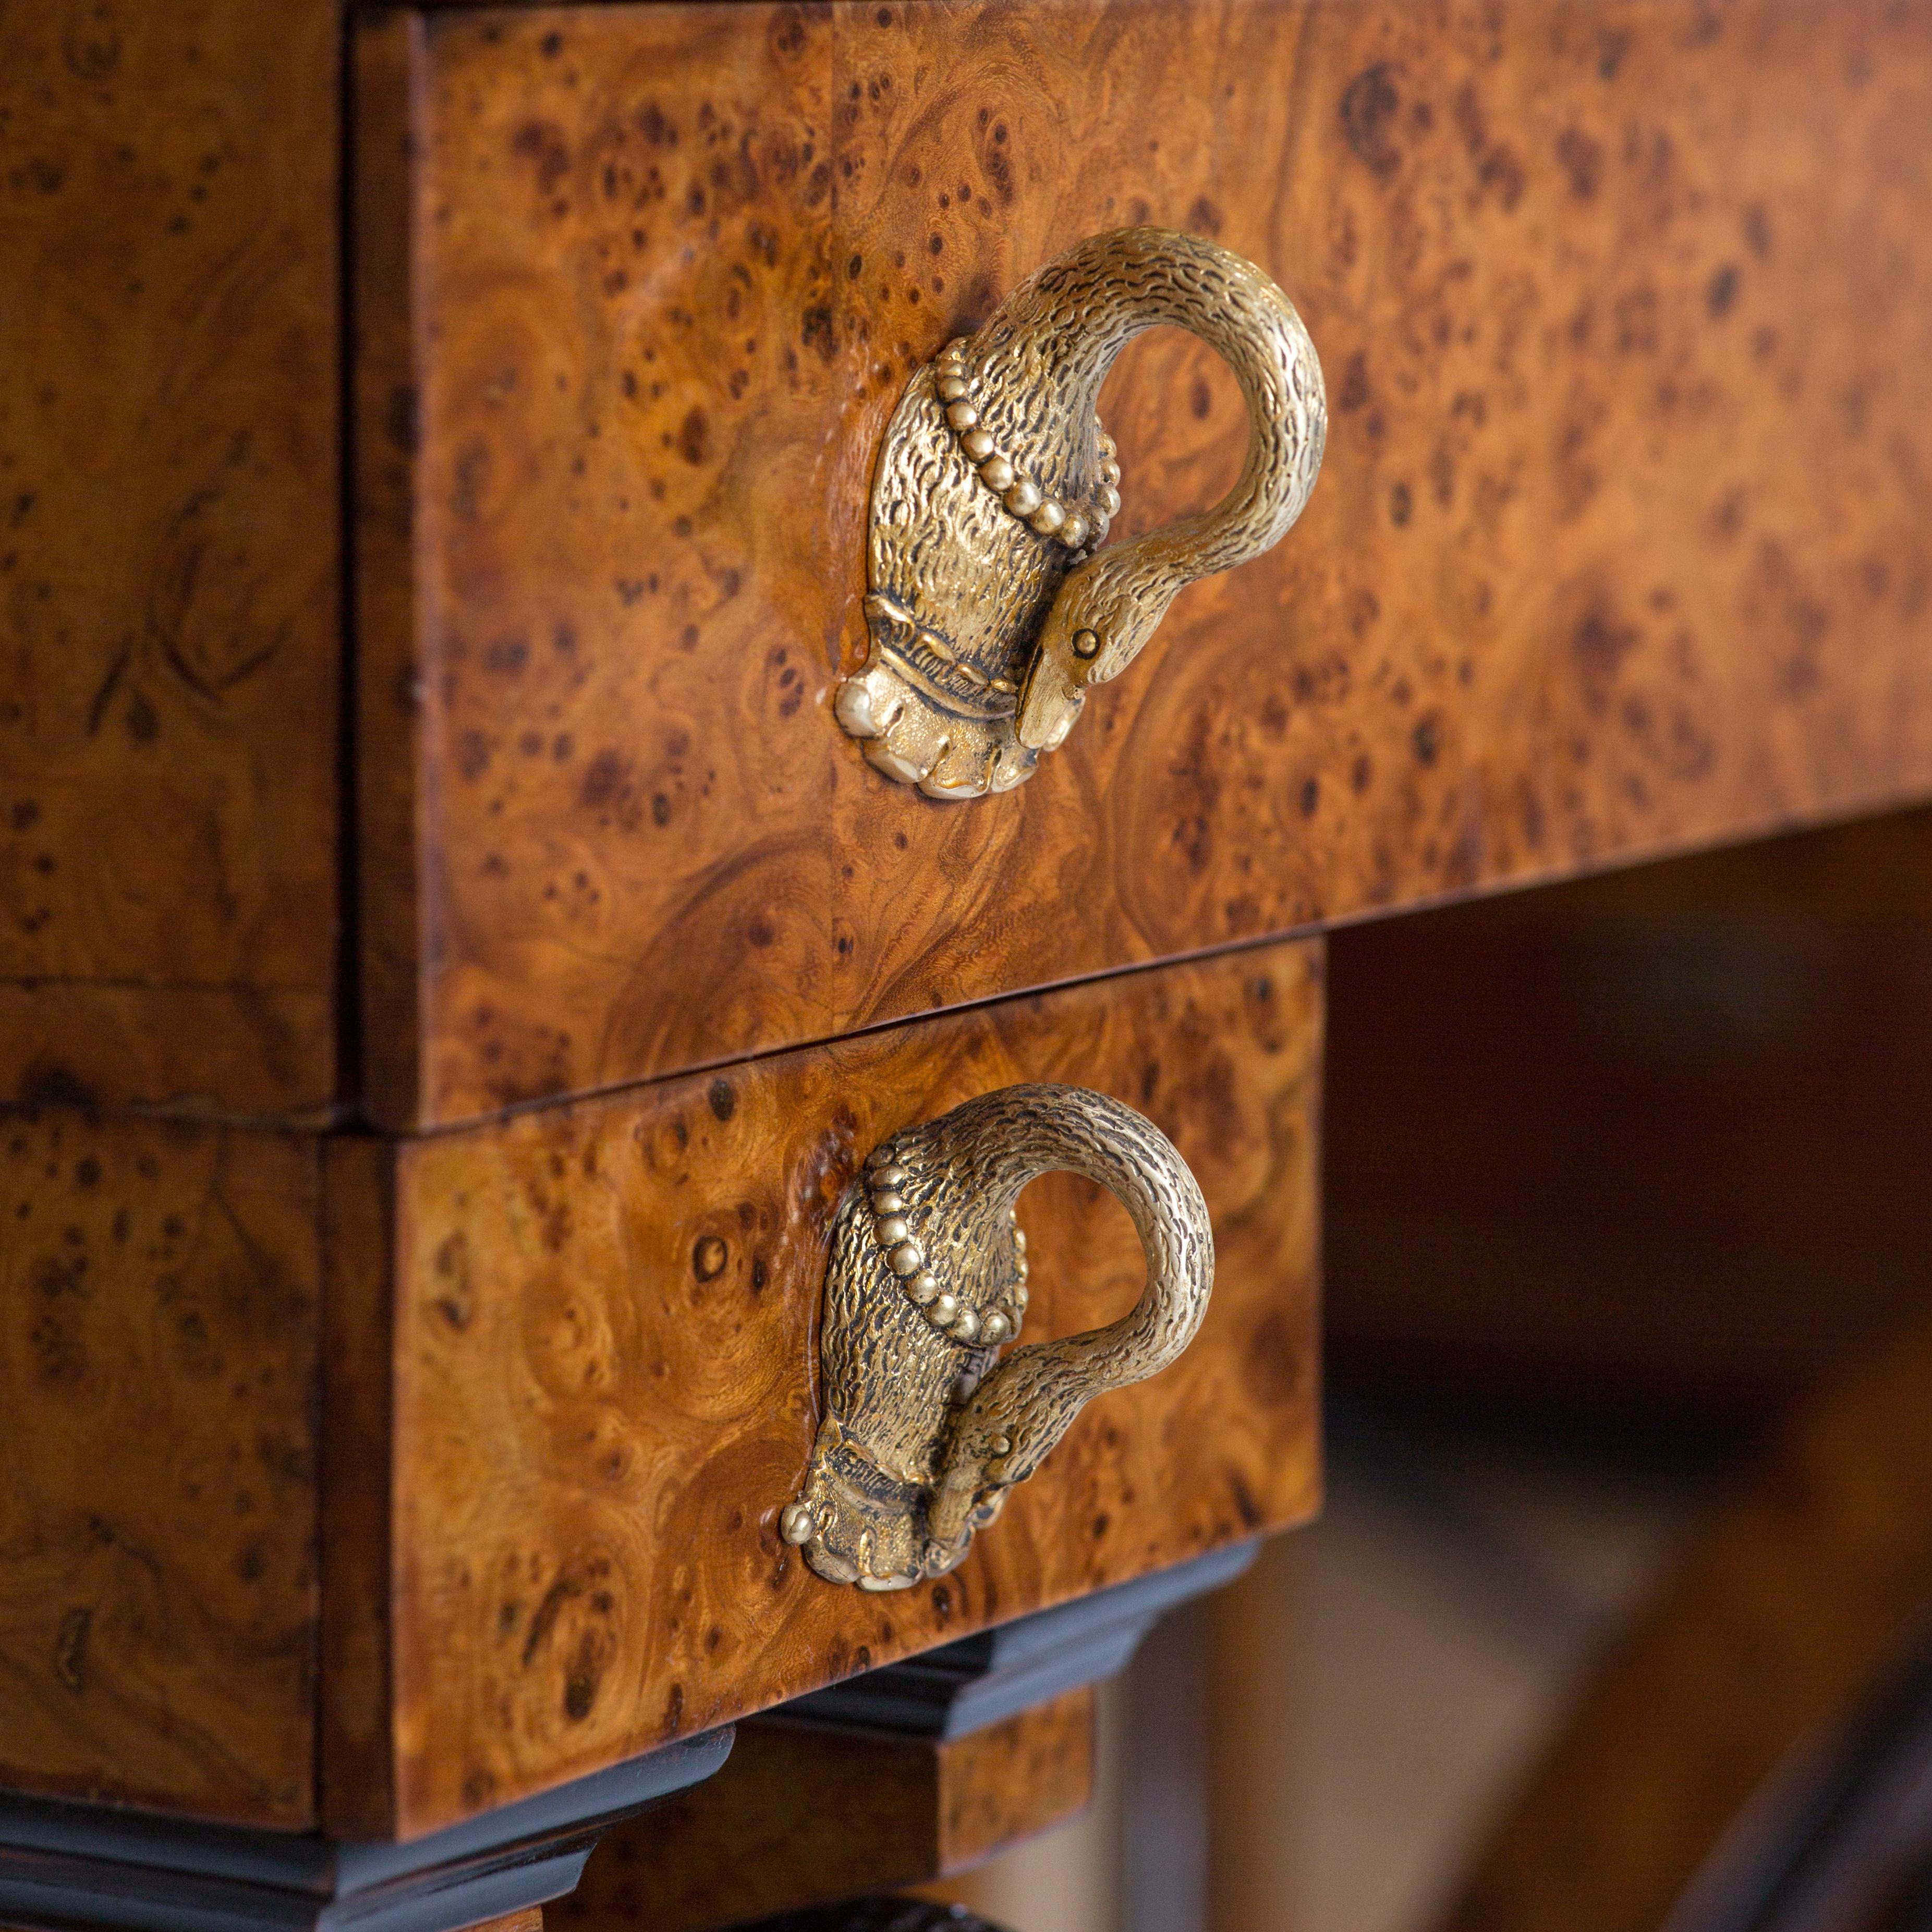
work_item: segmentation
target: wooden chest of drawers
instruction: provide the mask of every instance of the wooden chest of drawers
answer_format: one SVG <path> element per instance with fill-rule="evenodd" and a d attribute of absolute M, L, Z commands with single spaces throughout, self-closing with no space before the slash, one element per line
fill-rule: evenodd
<path fill-rule="evenodd" d="M 1891 4 L 1084 0 L 335 8 L 202 0 L 123 21 L 70 0 L 0 24 L 10 303 L 0 371 L 2 1088 L 11 1096 L 0 1259 L 0 1780 L 12 1789 L 360 1840 L 448 1830 L 866 1668 L 1306 1517 L 1317 1500 L 1313 1322 L 1322 930 L 1337 921 L 1926 796 L 1932 784 L 1926 482 L 1932 471 L 1931 16 Z M 1306 514 L 1267 556 L 1185 590 L 1142 656 L 1015 790 L 946 802 L 889 782 L 839 728 L 838 687 L 866 658 L 869 492 L 907 386 L 1045 262 L 1101 232 L 1164 229 L 1245 256 L 1293 300 L 1326 378 L 1328 454 Z M 818 1324 L 836 1205 L 879 1141 L 992 1088 L 1040 1080 L 1089 1086 L 1151 1117 L 1198 1177 L 1221 1256 L 1216 1299 L 1179 1364 L 1094 1408 L 950 1577 L 890 1597 L 809 1575 L 781 1528 L 825 1409 Z M 1234 381 L 1200 341 L 1167 331 L 1132 350 L 1100 399 L 1121 472 L 1116 546 L 1175 522 L 1234 481 L 1249 428 Z M 1088 1181 L 1030 1195 L 1036 1336 L 1066 1336 L 1131 1304 L 1134 1234 Z"/>

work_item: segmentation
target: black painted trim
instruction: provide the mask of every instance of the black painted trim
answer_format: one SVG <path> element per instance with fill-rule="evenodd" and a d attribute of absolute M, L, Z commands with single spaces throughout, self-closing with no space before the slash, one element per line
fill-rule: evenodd
<path fill-rule="evenodd" d="M 734 1738 L 728 1729 L 667 1748 L 407 1842 L 332 1842 L 319 1834 L 268 1832 L 112 1808 L 0 1794 L 0 1922 L 34 1932 L 452 1932 L 561 1897 L 572 1890 L 601 1832 L 660 1798 L 701 1781 L 722 1766 Z M 1229 1582 L 1253 1561 L 1258 1544 L 1231 1546 L 1014 1622 L 793 1701 L 766 1716 L 944 1739 L 964 1736 L 1124 1669 L 1149 1628 L 1168 1610 Z"/>
<path fill-rule="evenodd" d="M 793 1700 L 769 1715 L 932 1738 L 955 1738 L 1003 1720 L 1033 1706 L 1124 1670 L 1153 1623 L 1180 1604 L 1221 1588 L 1250 1566 L 1260 1545 L 1249 1541 L 1066 1603 Z"/>
<path fill-rule="evenodd" d="M 280 1834 L 105 1808 L 0 1795 L 0 1920 L 33 1932 L 451 1932 L 556 1898 L 572 1889 L 599 1834 L 610 1826 L 713 1774 L 728 1756 L 734 1734 L 728 1729 L 671 1746 L 407 1842 L 332 1842 L 316 1834 Z"/>

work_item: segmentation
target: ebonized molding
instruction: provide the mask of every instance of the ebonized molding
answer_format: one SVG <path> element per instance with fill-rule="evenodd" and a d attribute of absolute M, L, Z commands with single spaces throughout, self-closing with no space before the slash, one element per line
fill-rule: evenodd
<path fill-rule="evenodd" d="M 601 1832 L 658 1800 L 708 1778 L 725 1762 L 735 1734 L 728 1728 L 677 1744 L 406 1843 L 332 1842 L 316 1834 L 278 1834 L 64 1802 L 0 1796 L 0 1923 L 31 1932 L 452 1932 L 549 1901 L 572 1891 Z"/>
<path fill-rule="evenodd" d="M 772 1716 L 944 1739 L 956 1738 L 1008 1718 L 1024 1708 L 1119 1673 L 1156 1620 L 1184 1602 L 1221 1588 L 1250 1567 L 1260 1546 L 1251 1541 L 1232 1546 L 998 1627 L 791 1701 Z"/>
<path fill-rule="evenodd" d="M 603 1831 L 720 1769 L 734 1743 L 730 1728 L 680 1743 L 406 1843 L 349 1842 L 190 1821 L 101 1806 L 0 1795 L 0 1923 L 25 1932 L 454 1932 L 568 1894 Z M 946 1740 L 964 1736 L 1122 1670 L 1153 1623 L 1182 1603 L 1222 1586 L 1249 1566 L 1258 1545 L 1235 1545 L 885 1667 L 784 1706 L 768 1718 Z M 800 1931 L 972 1932 L 976 1922 L 948 1918 L 946 1910 L 884 1900 L 797 1922 Z"/>

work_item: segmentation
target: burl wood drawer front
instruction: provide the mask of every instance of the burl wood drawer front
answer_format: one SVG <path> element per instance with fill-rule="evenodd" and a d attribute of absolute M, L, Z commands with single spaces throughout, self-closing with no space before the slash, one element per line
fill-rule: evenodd
<path fill-rule="evenodd" d="M 980 1628 L 1306 1516 L 1317 1499 L 1315 1239 L 1321 960 L 1317 942 L 1292 944 L 944 1016 L 844 1042 L 398 1145 L 334 1144 L 329 1444 L 344 1460 L 327 1479 L 325 1805 L 332 1829 L 416 1833 Z M 815 1576 L 780 1535 L 779 1512 L 799 1491 L 820 1416 L 817 1334 L 834 1206 L 867 1152 L 886 1134 L 1011 1082 L 1072 1081 L 1126 1100 L 1169 1134 L 1198 1179 L 1212 1215 L 1220 1265 L 1204 1325 L 1172 1368 L 1094 1403 L 950 1575 L 908 1590 L 871 1594 Z M 1143 1277 L 1138 1244 L 1124 1210 L 1090 1183 L 1057 1175 L 1021 1197 L 1033 1262 L 1028 1342 L 1081 1332 L 1132 1306 Z M 362 1450 L 393 1444 L 386 1482 Z"/>
<path fill-rule="evenodd" d="M 452 9 L 362 28 L 356 131 L 368 1088 L 388 1121 L 438 1120 L 826 1036 L 916 1011 L 1402 903 L 1925 792 L 1932 779 L 1924 490 L 1932 467 L 1931 12 L 1882 3 L 1287 4 L 1282 0 L 908 4 Z M 1333 422 L 1324 469 L 1305 518 L 1268 558 L 1186 591 L 1144 655 L 1017 791 L 962 805 L 922 802 L 870 771 L 830 715 L 836 679 L 862 656 L 866 510 L 874 452 L 908 375 L 1037 266 L 1085 236 L 1134 221 L 1210 234 L 1273 275 L 1300 306 L 1326 369 Z M 1102 404 L 1124 466 L 1123 536 L 1210 500 L 1233 476 L 1246 429 L 1230 382 L 1188 339 L 1132 351 Z"/>

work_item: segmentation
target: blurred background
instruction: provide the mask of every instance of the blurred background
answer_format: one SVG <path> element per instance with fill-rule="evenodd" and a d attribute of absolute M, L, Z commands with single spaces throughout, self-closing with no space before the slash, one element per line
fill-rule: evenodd
<path fill-rule="evenodd" d="M 1326 1201 L 1328 1504 L 1317 1527 L 1270 1546 L 1240 1583 L 1168 1618 L 1103 1697 L 1100 1793 L 1088 1814 L 943 1891 L 1018 1932 L 1424 1932 L 1440 1928 L 1654 1926 L 1694 1871 L 1702 1890 L 1670 1925 L 1932 1928 L 1932 1780 L 1890 1811 L 1865 1744 L 1859 1783 L 1800 1813 L 1784 1801 L 1874 1708 L 1896 1735 L 1894 1678 L 1932 1597 L 1932 1350 L 1914 1337 L 1932 1304 L 1932 817 L 1919 812 L 1345 932 L 1330 940 Z"/>

